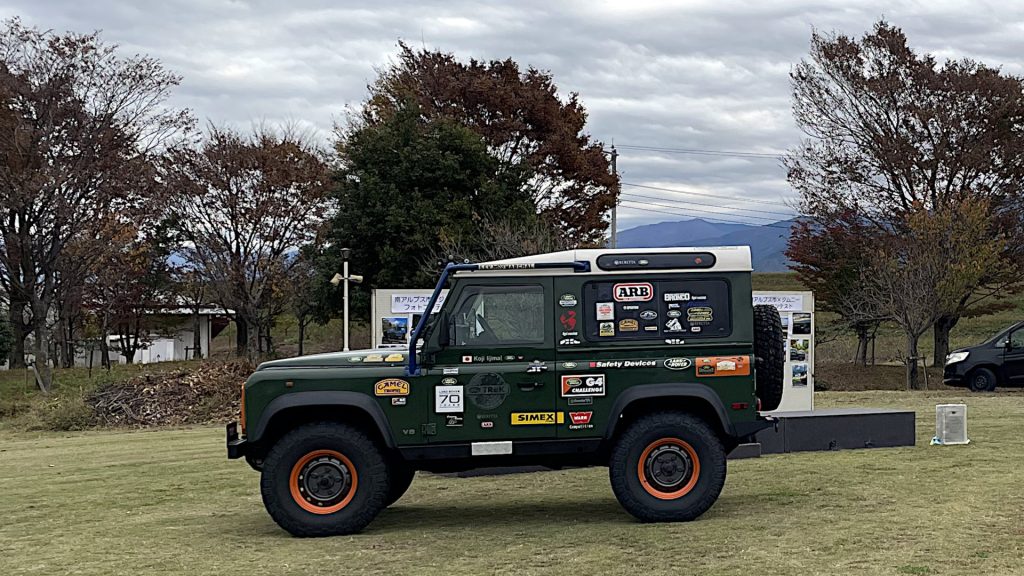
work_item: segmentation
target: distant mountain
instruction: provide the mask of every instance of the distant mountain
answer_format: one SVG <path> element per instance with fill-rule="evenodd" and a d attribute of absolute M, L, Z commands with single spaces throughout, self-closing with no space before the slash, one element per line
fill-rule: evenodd
<path fill-rule="evenodd" d="M 708 222 L 700 219 L 666 222 L 636 227 L 618 233 L 618 247 L 717 246 L 750 245 L 754 270 L 758 272 L 782 272 L 789 271 L 787 265 L 790 261 L 784 256 L 790 232 L 789 228 L 795 223 L 795 219 L 782 221 L 762 226 L 738 224 L 723 224 Z M 704 235 L 696 235 L 689 233 L 697 230 L 707 230 L 711 233 Z"/>
<path fill-rule="evenodd" d="M 714 223 L 698 218 L 689 220 L 675 221 L 669 221 L 640 226 L 618 232 L 617 243 L 618 247 L 651 247 L 682 246 L 691 245 L 694 240 L 712 238 L 749 229 L 758 228 L 756 226 L 742 224 Z"/>

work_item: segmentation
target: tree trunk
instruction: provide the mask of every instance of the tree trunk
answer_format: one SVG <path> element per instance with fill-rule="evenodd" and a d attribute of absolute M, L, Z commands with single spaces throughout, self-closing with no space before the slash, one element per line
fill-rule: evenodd
<path fill-rule="evenodd" d="M 201 359 L 203 356 L 202 350 L 201 327 L 201 318 L 198 308 L 195 308 L 193 316 L 193 359 Z"/>
<path fill-rule="evenodd" d="M 249 328 L 248 321 L 242 316 L 235 316 L 236 332 L 236 355 L 242 357 L 247 355 L 249 343 Z"/>
<path fill-rule="evenodd" d="M 908 333 L 906 336 L 907 342 L 907 351 L 906 370 L 907 388 L 910 390 L 917 390 L 921 389 L 920 382 L 918 364 L 918 346 L 919 336 Z"/>
<path fill-rule="evenodd" d="M 938 319 L 933 328 L 934 347 L 933 366 L 944 366 L 946 357 L 949 352 L 949 337 L 951 331 L 959 321 L 959 317 L 953 316 L 943 316 Z"/>
<path fill-rule="evenodd" d="M 855 329 L 858 341 L 857 344 L 857 350 L 854 359 L 854 365 L 867 366 L 867 359 L 869 339 L 868 327 L 863 325 L 857 325 Z"/>
<path fill-rule="evenodd" d="M 38 315 L 34 313 L 34 318 L 42 318 L 44 319 L 36 324 L 34 331 L 36 336 L 34 342 L 33 350 L 35 357 L 34 365 L 39 375 L 38 384 L 41 390 L 45 394 L 49 394 L 52 387 L 52 383 L 53 371 L 49 364 L 49 335 L 45 320 L 45 314 Z"/>
<path fill-rule="evenodd" d="M 100 339 L 101 365 L 108 370 L 111 370 L 111 365 L 109 345 L 108 339 L 109 335 L 109 319 L 108 314 L 104 311 L 102 318 L 100 330 Z"/>
<path fill-rule="evenodd" d="M 303 357 L 304 353 L 304 340 L 306 323 L 304 317 L 298 317 L 298 355 Z"/>
<path fill-rule="evenodd" d="M 26 367 L 25 358 L 25 342 L 30 332 L 25 326 L 24 319 L 25 303 L 12 300 L 8 312 L 8 318 L 11 325 L 13 342 L 8 359 L 8 366 L 12 369 Z"/>

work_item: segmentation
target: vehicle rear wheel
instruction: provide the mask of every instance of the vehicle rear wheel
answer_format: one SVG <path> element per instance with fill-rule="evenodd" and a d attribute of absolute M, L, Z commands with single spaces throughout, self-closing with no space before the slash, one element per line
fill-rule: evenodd
<path fill-rule="evenodd" d="M 785 335 L 778 310 L 772 305 L 755 305 L 754 310 L 754 342 L 756 394 L 761 403 L 761 410 L 768 411 L 777 409 L 781 402 L 784 388 L 785 352 Z"/>
<path fill-rule="evenodd" d="M 713 505 L 723 488 L 726 476 L 726 453 L 718 436 L 702 419 L 681 412 L 662 412 L 640 417 L 620 437 L 613 448 L 609 465 L 609 472 L 612 489 L 620 503 L 631 515 L 644 522 L 688 521 L 697 518 Z"/>
<path fill-rule="evenodd" d="M 284 435 L 272 448 L 264 461 L 261 479 L 261 494 L 267 511 L 279 525 L 294 536 L 309 537 L 357 533 L 371 522 L 386 505 L 390 484 L 387 461 L 375 443 L 359 429 L 335 422 L 321 422 L 301 426 Z"/>
<path fill-rule="evenodd" d="M 977 392 L 985 392 L 994 391 L 997 385 L 997 376 L 991 369 L 982 367 L 976 369 L 971 372 L 968 378 L 969 385 L 971 390 Z"/>
<path fill-rule="evenodd" d="M 391 469 L 391 478 L 389 494 L 386 500 L 386 506 L 390 506 L 399 500 L 410 487 L 415 475 L 416 470 L 403 463 L 393 463 Z"/>

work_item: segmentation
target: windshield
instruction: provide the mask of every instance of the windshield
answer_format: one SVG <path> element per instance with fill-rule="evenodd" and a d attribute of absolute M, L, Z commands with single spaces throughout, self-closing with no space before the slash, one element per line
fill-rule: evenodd
<path fill-rule="evenodd" d="M 1024 322 L 1020 322 L 1003 329 L 999 331 L 991 337 L 982 343 L 982 345 L 993 344 L 997 347 L 1005 346 L 1007 336 L 1010 332 L 1019 327 L 1024 327 Z"/>

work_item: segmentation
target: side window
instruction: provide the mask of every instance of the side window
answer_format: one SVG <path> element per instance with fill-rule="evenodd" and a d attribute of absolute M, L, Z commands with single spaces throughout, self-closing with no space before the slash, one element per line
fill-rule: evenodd
<path fill-rule="evenodd" d="M 468 286 L 461 294 L 450 325 L 452 345 L 456 347 L 469 347 L 534 344 L 544 344 L 544 287 L 537 285 L 519 285 L 515 286 Z"/>
<path fill-rule="evenodd" d="M 731 332 L 730 285 L 724 280 L 697 280 L 660 279 L 646 282 L 623 281 L 588 282 L 584 287 L 586 339 L 590 341 L 620 341 L 673 338 L 697 339 L 729 336 Z"/>
<path fill-rule="evenodd" d="M 1012 348 L 1017 349 L 1024 348 L 1024 329 L 1018 329 L 1009 335 L 1010 343 Z"/>

